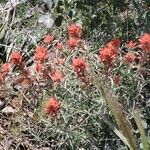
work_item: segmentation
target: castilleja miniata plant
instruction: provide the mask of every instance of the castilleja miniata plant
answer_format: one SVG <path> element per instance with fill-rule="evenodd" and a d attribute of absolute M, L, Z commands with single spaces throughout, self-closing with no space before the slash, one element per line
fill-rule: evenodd
<path fill-rule="evenodd" d="M 141 136 L 140 142 L 144 140 L 143 146 L 147 147 L 147 142 L 145 133 L 141 124 L 141 119 L 138 111 L 143 107 L 144 96 L 148 96 L 143 93 L 146 88 L 150 86 L 148 84 L 150 77 L 149 68 L 150 58 L 150 34 L 146 33 L 142 35 L 137 39 L 133 39 L 127 42 L 123 41 L 119 37 L 115 37 L 111 40 L 102 45 L 101 44 L 97 50 L 92 50 L 92 46 L 88 46 L 85 39 L 83 39 L 82 34 L 83 27 L 81 25 L 74 23 L 68 24 L 66 38 L 61 41 L 61 38 L 57 39 L 55 32 L 46 34 L 38 44 L 34 45 L 34 54 L 30 56 L 32 59 L 32 64 L 27 64 L 25 56 L 26 56 L 24 51 L 20 49 L 13 49 L 7 62 L 1 65 L 0 72 L 0 86 L 6 89 L 15 90 L 20 93 L 21 99 L 10 104 L 15 110 L 14 113 L 28 110 L 27 116 L 32 118 L 27 124 L 29 124 L 31 120 L 35 123 L 37 120 L 37 124 L 44 130 L 39 135 L 52 140 L 57 146 L 53 149 L 66 149 L 58 146 L 57 141 L 63 144 L 73 145 L 70 149 L 74 149 L 76 141 L 80 147 L 76 149 L 84 149 L 82 146 L 97 143 L 105 136 L 105 132 L 99 133 L 103 124 L 112 131 L 110 135 L 118 139 L 127 147 L 133 150 L 139 149 L 137 138 L 137 134 L 131 129 L 138 130 Z M 37 119 L 33 118 L 33 117 L 37 115 Z M 134 124 L 133 126 L 131 123 L 131 119 Z M 16 109 L 16 105 L 20 106 Z M 132 110 L 136 107 L 136 111 Z"/>

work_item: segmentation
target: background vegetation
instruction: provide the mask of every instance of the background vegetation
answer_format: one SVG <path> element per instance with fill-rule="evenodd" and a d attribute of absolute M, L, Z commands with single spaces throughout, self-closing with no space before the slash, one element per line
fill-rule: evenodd
<path fill-rule="evenodd" d="M 0 86 L 0 149 L 10 149 L 25 150 L 29 149 L 34 150 L 39 149 L 43 150 L 50 149 L 77 149 L 108 150 L 141 149 L 148 150 L 150 141 L 150 84 L 150 60 L 143 64 L 140 61 L 141 52 L 138 46 L 133 51 L 136 53 L 137 59 L 135 63 L 130 65 L 123 65 L 123 56 L 129 51 L 125 44 L 132 40 L 137 41 L 145 33 L 150 33 L 150 0 L 19 0 L 0 0 L 0 61 L 1 65 L 9 61 L 12 50 L 18 50 L 22 52 L 28 67 L 32 67 L 34 63 L 34 50 L 36 46 L 43 43 L 43 37 L 49 33 L 55 36 L 54 42 L 50 45 L 49 50 L 53 50 L 57 41 L 62 42 L 65 46 L 68 39 L 68 26 L 72 23 L 76 23 L 82 26 L 82 31 L 81 38 L 86 49 L 79 48 L 79 51 L 68 53 L 67 48 L 61 53 L 66 59 L 65 65 L 60 67 L 64 73 L 64 77 L 60 85 L 54 85 L 51 80 L 42 81 L 40 86 L 35 85 L 28 88 L 18 86 L 10 77 L 5 84 Z M 108 78 L 105 78 L 103 71 L 103 64 L 99 62 L 98 55 L 99 49 L 114 38 L 118 38 L 121 40 L 120 53 L 114 67 L 111 72 Z M 88 63 L 89 70 L 87 71 L 87 75 L 90 79 L 90 84 L 86 85 L 80 81 L 71 66 L 72 59 L 78 55 L 84 57 Z M 54 119 L 46 115 L 44 109 L 46 101 L 50 96 L 54 96 L 61 100 L 61 110 L 58 118 Z M 112 79 L 118 74 L 121 78 L 121 83 L 116 85 Z M 11 106 L 12 110 L 9 115 L 4 109 Z M 16 67 L 13 72 L 18 73 Z"/>

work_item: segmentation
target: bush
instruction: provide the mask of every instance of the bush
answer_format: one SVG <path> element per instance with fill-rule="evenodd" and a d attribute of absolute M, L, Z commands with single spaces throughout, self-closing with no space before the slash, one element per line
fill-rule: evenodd
<path fill-rule="evenodd" d="M 3 133 L 1 137 L 3 147 L 6 147 L 4 142 L 7 138 L 9 130 L 9 135 L 12 139 L 7 147 L 16 149 L 29 149 L 27 148 L 36 149 L 48 148 L 57 149 L 142 149 L 146 150 L 149 149 L 147 134 L 149 130 L 149 75 L 150 37 L 148 25 L 149 2 L 143 1 L 134 1 L 130 2 L 120 1 L 112 1 L 108 2 L 104 1 L 67 1 L 59 0 L 52 3 L 39 1 L 35 3 L 34 1 L 17 4 L 14 9 L 10 7 L 13 15 L 6 19 L 5 26 L 2 25 L 1 32 L 1 47 L 2 53 L 1 58 L 2 62 L 0 73 L 0 110 L 2 129 Z M 3 11 L 3 16 L 10 11 Z M 25 14 L 28 9 L 32 12 Z"/>

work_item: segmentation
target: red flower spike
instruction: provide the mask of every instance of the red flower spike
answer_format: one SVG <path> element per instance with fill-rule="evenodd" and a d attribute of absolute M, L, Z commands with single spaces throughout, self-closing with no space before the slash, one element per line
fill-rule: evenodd
<path fill-rule="evenodd" d="M 132 40 L 128 42 L 130 43 L 127 44 L 127 46 L 129 49 L 134 49 L 136 46 L 136 42 L 133 42 Z"/>
<path fill-rule="evenodd" d="M 35 61 L 38 61 L 42 63 L 46 61 L 48 56 L 47 55 L 47 48 L 41 46 L 37 46 L 35 50 L 34 57 Z"/>
<path fill-rule="evenodd" d="M 51 44 L 53 42 L 54 38 L 54 36 L 49 34 L 45 36 L 43 42 L 48 45 L 49 44 Z"/>
<path fill-rule="evenodd" d="M 56 49 L 61 50 L 63 49 L 63 44 L 61 43 L 57 43 L 56 45 Z"/>
<path fill-rule="evenodd" d="M 71 24 L 68 28 L 68 32 L 69 36 L 74 37 L 79 37 L 80 36 L 81 28 L 81 27 L 75 24 Z"/>
<path fill-rule="evenodd" d="M 36 71 L 39 73 L 41 73 L 44 69 L 44 65 L 40 63 L 36 63 L 35 66 Z"/>
<path fill-rule="evenodd" d="M 13 51 L 10 56 L 10 62 L 11 62 L 16 65 L 20 64 L 22 61 L 22 56 L 20 52 L 18 51 Z"/>
<path fill-rule="evenodd" d="M 72 61 L 72 65 L 75 71 L 78 75 L 82 73 L 84 73 L 85 69 L 86 71 L 86 65 L 87 67 L 85 60 L 83 58 L 79 57 L 76 58 Z"/>
<path fill-rule="evenodd" d="M 11 64 L 10 63 L 6 63 L 2 65 L 1 68 L 1 72 L 4 73 L 8 73 L 9 72 L 11 68 Z"/>
<path fill-rule="evenodd" d="M 142 50 L 146 52 L 150 52 L 150 34 L 146 33 L 141 37 L 139 38 L 140 46 Z"/>
<path fill-rule="evenodd" d="M 52 80 L 55 82 L 60 82 L 61 81 L 63 77 L 63 73 L 59 70 L 56 70 L 51 76 Z"/>
<path fill-rule="evenodd" d="M 114 47 L 118 48 L 120 46 L 121 42 L 121 40 L 116 38 L 114 39 L 113 39 L 108 43 L 105 45 L 108 47 Z"/>
<path fill-rule="evenodd" d="M 51 116 L 52 117 L 56 117 L 60 111 L 60 105 L 61 105 L 60 101 L 56 98 L 55 97 L 51 97 L 47 102 L 46 104 L 45 111 L 45 112 Z"/>
<path fill-rule="evenodd" d="M 69 38 L 68 43 L 69 48 L 74 49 L 77 45 L 79 41 L 78 39 L 74 38 Z"/>
<path fill-rule="evenodd" d="M 134 62 L 136 58 L 135 54 L 132 52 L 128 52 L 124 57 L 125 62 L 129 64 Z"/>
<path fill-rule="evenodd" d="M 101 50 L 100 48 L 99 55 L 100 61 L 104 63 L 112 64 L 116 57 L 117 56 L 115 51 L 113 49 L 107 48 L 102 48 Z"/>
<path fill-rule="evenodd" d="M 119 39 L 113 39 L 113 40 L 106 44 L 106 47 L 104 51 L 105 51 L 109 53 L 111 51 L 111 55 L 110 53 L 111 56 L 119 54 L 118 53 L 118 47 L 120 46 L 121 42 Z M 107 50 L 106 51 L 106 49 L 107 49 Z M 109 52 L 108 52 L 108 51 L 109 51 Z"/>

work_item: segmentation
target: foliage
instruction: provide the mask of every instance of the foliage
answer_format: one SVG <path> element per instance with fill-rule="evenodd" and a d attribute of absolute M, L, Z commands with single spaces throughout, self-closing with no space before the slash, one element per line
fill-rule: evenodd
<path fill-rule="evenodd" d="M 149 145 L 147 135 L 149 128 L 150 118 L 149 120 L 150 111 L 149 107 L 150 89 L 149 59 L 150 53 L 150 21 L 150 5 L 149 1 L 143 0 L 127 0 L 112 0 L 108 1 L 100 0 L 37 0 L 28 0 L 6 7 L 1 7 L 0 42 L 0 58 L 2 62 L 0 72 L 0 121 L 1 125 L 0 130 L 0 146 L 6 147 L 5 140 L 11 140 L 7 148 L 18 149 L 40 149 L 44 148 L 59 149 L 109 149 L 113 150 L 118 149 L 148 149 Z M 11 107 L 12 112 L 5 111 L 7 106 Z"/>

